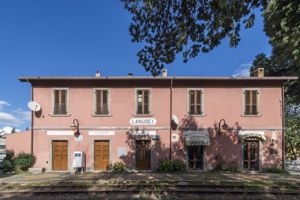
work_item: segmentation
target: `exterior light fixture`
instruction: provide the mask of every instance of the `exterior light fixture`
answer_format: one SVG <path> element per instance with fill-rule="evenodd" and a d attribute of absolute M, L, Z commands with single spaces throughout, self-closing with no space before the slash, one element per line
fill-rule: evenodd
<path fill-rule="evenodd" d="M 219 129 L 218 134 L 220 135 L 223 129 L 226 129 L 228 126 L 226 123 L 225 119 L 221 119 L 219 123 Z M 223 125 L 221 125 L 222 123 L 223 121 Z"/>
<path fill-rule="evenodd" d="M 76 119 L 74 119 L 73 122 L 70 127 L 73 128 L 74 136 L 77 137 L 80 135 L 79 128 L 79 121 Z"/>

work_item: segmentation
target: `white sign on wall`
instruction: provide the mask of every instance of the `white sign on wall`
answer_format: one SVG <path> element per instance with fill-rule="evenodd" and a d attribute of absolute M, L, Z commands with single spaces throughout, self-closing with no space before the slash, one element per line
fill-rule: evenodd
<path fill-rule="evenodd" d="M 156 135 L 156 131 L 142 130 L 138 130 L 136 131 L 132 131 L 131 134 L 134 135 L 138 135 L 143 136 L 141 135 L 150 136 Z"/>
<path fill-rule="evenodd" d="M 131 118 L 129 122 L 130 122 L 131 125 L 155 125 L 157 122 L 158 121 L 154 118 Z"/>
<path fill-rule="evenodd" d="M 74 132 L 72 131 L 65 131 L 61 130 L 63 131 L 47 131 L 47 135 L 62 136 L 69 136 L 74 135 Z"/>
<path fill-rule="evenodd" d="M 178 142 L 179 140 L 179 135 L 176 133 L 172 133 L 171 137 L 171 141 L 174 142 Z"/>
<path fill-rule="evenodd" d="M 89 131 L 89 135 L 95 135 L 93 136 L 104 135 L 104 136 L 111 135 L 115 135 L 115 131 Z"/>

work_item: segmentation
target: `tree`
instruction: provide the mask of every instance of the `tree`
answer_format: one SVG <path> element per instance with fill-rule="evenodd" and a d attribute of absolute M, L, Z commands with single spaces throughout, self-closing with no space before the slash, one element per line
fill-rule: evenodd
<path fill-rule="evenodd" d="M 296 105 L 289 105 L 286 110 L 286 129 L 285 133 L 286 145 L 286 154 L 288 158 L 294 160 L 300 157 L 300 107 Z"/>
<path fill-rule="evenodd" d="M 258 68 L 264 68 L 265 74 L 265 76 L 298 76 L 297 72 L 295 72 L 294 67 L 295 66 L 290 63 L 292 62 L 286 62 L 279 64 L 278 64 L 276 59 L 276 55 L 273 55 L 269 57 L 262 53 L 259 53 L 255 58 L 250 69 L 250 76 L 254 76 L 254 71 Z M 298 81 L 294 81 L 286 83 L 285 88 L 285 94 L 287 102 L 287 104 L 300 104 L 300 84 L 299 79 Z"/>
<path fill-rule="evenodd" d="M 253 72 L 256 68 L 261 67 L 265 69 L 265 75 L 270 76 L 296 76 L 300 77 L 300 19 L 300 5 L 299 1 L 289 0 L 282 1 L 274 0 L 270 0 L 263 13 L 264 19 L 264 30 L 267 36 L 269 36 L 269 40 L 272 47 L 272 55 L 269 57 L 267 57 L 263 54 L 258 54 L 253 62 L 253 65 L 250 70 L 250 74 L 253 75 Z M 299 104 L 300 102 L 300 81 L 287 84 L 287 99 L 289 102 Z"/>
<path fill-rule="evenodd" d="M 272 46 L 272 58 L 274 62 L 280 65 L 291 65 L 291 69 L 292 73 L 298 75 L 300 67 L 300 6 L 300 2 L 295 0 L 281 0 L 283 1 L 275 0 L 271 0 L 268 4 L 266 8 L 263 13 L 264 19 L 264 30 L 266 34 L 269 38 L 269 41 Z"/>
<path fill-rule="evenodd" d="M 284 64 L 280 65 L 275 62 L 274 60 L 274 56 L 270 57 L 268 57 L 263 53 L 259 53 L 255 58 L 250 69 L 250 76 L 254 76 L 254 71 L 258 68 L 264 68 L 265 76 L 291 76 L 295 75 L 291 72 L 292 66 L 288 64 Z"/>
<path fill-rule="evenodd" d="M 159 74 L 165 65 L 174 61 L 177 54 L 181 53 L 183 57 L 183 61 L 186 62 L 191 58 L 196 57 L 200 52 L 207 53 L 220 44 L 225 37 L 229 37 L 230 41 L 230 47 L 236 47 L 241 39 L 239 34 L 241 27 L 248 28 L 252 27 L 255 19 L 254 10 L 258 8 L 264 9 L 267 5 L 268 0 L 246 0 L 242 1 L 232 0 L 121 0 L 128 11 L 133 15 L 131 24 L 129 30 L 133 42 L 143 43 L 144 46 L 137 54 L 139 58 L 139 63 L 145 67 L 146 71 L 150 71 L 154 77 Z"/>

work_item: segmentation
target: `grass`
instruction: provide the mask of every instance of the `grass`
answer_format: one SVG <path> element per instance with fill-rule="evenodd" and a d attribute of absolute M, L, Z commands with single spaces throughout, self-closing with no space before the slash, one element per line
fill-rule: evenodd
<path fill-rule="evenodd" d="M 262 172 L 267 173 L 282 174 L 287 174 L 288 176 L 289 172 L 283 169 L 277 168 L 267 168 L 262 170 L 264 171 Z"/>

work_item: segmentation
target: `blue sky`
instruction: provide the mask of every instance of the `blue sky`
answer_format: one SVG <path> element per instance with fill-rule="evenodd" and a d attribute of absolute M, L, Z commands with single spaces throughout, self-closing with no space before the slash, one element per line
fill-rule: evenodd
<path fill-rule="evenodd" d="M 140 44 L 131 43 L 131 38 L 128 32 L 131 16 L 122 6 L 119 0 L 112 0 L 106 1 L 94 0 L 0 0 L 0 68 L 1 72 L 0 91 L 0 128 L 6 126 L 14 126 L 23 129 L 30 125 L 30 114 L 27 107 L 27 103 L 30 99 L 30 86 L 25 83 L 20 83 L 16 78 L 22 76 L 93 76 L 98 68 L 103 76 L 126 75 L 129 71 L 137 75 L 149 75 L 137 61 L 136 53 L 141 48 Z M 229 48 L 229 43 L 226 38 L 221 45 L 208 54 L 202 54 L 185 64 L 180 59 L 166 67 L 170 75 L 229 76 L 238 73 L 249 66 L 256 54 L 262 52 L 270 55 L 271 49 L 268 39 L 263 32 L 263 21 L 258 11 L 254 27 L 241 32 L 242 40 L 237 48 Z"/>

